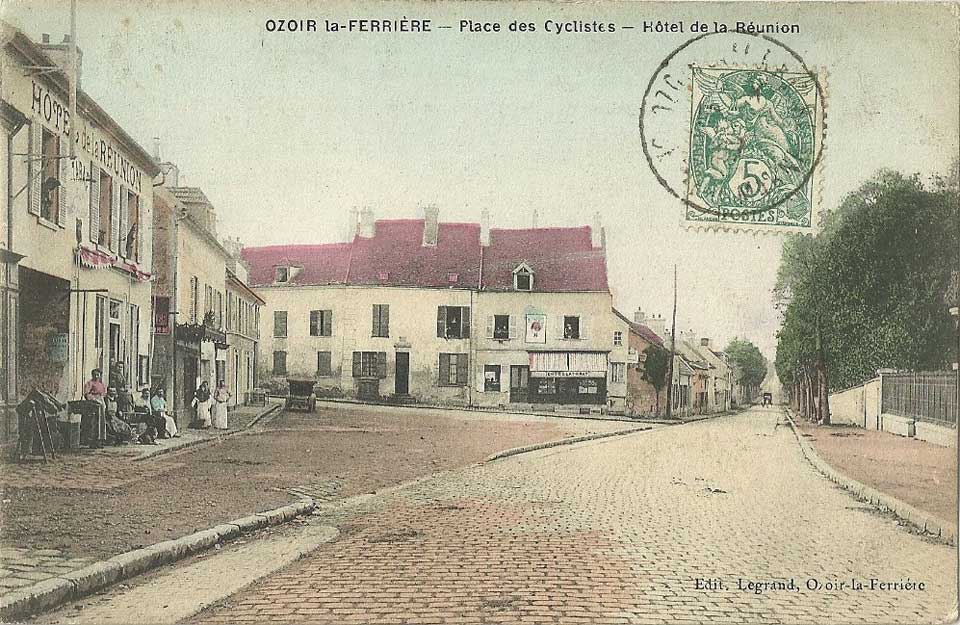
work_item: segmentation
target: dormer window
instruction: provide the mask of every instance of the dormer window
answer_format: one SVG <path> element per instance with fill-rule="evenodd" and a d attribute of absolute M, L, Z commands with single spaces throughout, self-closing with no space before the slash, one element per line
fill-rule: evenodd
<path fill-rule="evenodd" d="M 526 263 L 522 263 L 513 271 L 514 285 L 515 290 L 520 291 L 533 291 L 533 271 Z"/>
<path fill-rule="evenodd" d="M 290 271 L 289 267 L 285 266 L 277 266 L 276 269 L 275 281 L 278 283 L 285 283 L 289 282 L 290 275 Z"/>

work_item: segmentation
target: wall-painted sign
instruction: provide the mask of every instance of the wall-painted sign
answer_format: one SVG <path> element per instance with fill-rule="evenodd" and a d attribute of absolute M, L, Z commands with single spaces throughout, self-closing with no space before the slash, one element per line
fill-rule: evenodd
<path fill-rule="evenodd" d="M 170 320 L 169 307 L 170 297 L 165 297 L 157 296 L 153 298 L 154 304 L 154 334 L 166 335 L 170 334 Z"/>
<path fill-rule="evenodd" d="M 528 314 L 525 316 L 526 322 L 525 343 L 546 343 L 546 315 L 540 314 Z"/>

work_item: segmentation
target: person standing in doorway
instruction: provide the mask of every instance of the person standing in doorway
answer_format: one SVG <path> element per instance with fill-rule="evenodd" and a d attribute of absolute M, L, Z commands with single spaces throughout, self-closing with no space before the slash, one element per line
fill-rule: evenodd
<path fill-rule="evenodd" d="M 226 385 L 224 380 L 220 380 L 213 396 L 213 407 L 212 422 L 214 428 L 224 430 L 228 429 L 228 402 L 232 395 Z"/>
<path fill-rule="evenodd" d="M 211 425 L 211 395 L 208 383 L 204 380 L 195 392 L 193 404 L 196 408 L 196 419 L 193 427 L 203 429 L 208 429 Z"/>

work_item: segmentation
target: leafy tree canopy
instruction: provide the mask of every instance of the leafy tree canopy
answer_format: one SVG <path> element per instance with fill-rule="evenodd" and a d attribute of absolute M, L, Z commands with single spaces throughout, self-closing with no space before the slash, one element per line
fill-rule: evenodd
<path fill-rule="evenodd" d="M 742 384 L 749 386 L 758 387 L 766 377 L 767 369 L 767 364 L 766 360 L 757 347 L 749 340 L 734 338 L 727 346 L 724 351 L 738 372 L 738 381 Z"/>

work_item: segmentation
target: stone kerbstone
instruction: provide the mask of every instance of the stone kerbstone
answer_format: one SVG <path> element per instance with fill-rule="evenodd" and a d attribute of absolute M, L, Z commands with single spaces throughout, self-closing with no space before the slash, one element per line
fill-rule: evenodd
<path fill-rule="evenodd" d="M 51 578 L 15 592 L 3 595 L 0 599 L 0 618 L 7 621 L 23 616 L 41 611 L 60 604 L 68 599 L 74 591 L 74 583 L 62 578 Z"/>
<path fill-rule="evenodd" d="M 228 540 L 233 538 L 239 536 L 241 532 L 239 526 L 235 524 L 228 523 L 215 526 L 210 530 L 217 533 L 221 541 Z"/>
<path fill-rule="evenodd" d="M 88 594 L 113 583 L 120 579 L 122 572 L 122 567 L 118 562 L 102 561 L 87 566 L 60 576 L 74 584 L 77 596 Z"/>
<path fill-rule="evenodd" d="M 162 562 L 162 552 L 149 548 L 144 548 L 130 551 L 108 559 L 107 562 L 113 562 L 117 564 L 121 567 L 121 571 L 120 578 L 125 579 L 137 575 L 156 566 Z"/>
<path fill-rule="evenodd" d="M 220 535 L 212 529 L 208 529 L 188 535 L 174 541 L 184 546 L 186 555 L 198 552 L 213 546 L 220 540 Z"/>
<path fill-rule="evenodd" d="M 231 521 L 230 524 L 235 525 L 239 528 L 242 533 L 251 532 L 266 526 L 267 524 L 267 519 L 261 515 L 254 514 Z"/>

